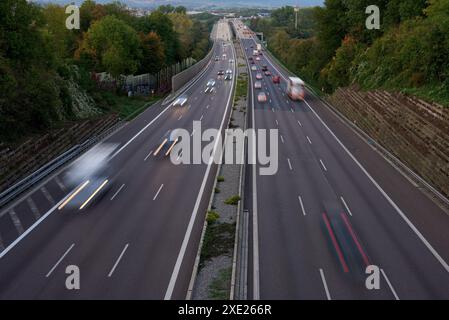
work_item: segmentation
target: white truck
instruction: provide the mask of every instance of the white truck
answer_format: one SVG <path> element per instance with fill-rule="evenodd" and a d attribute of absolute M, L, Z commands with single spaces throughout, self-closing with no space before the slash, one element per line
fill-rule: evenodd
<path fill-rule="evenodd" d="M 287 87 L 287 94 L 292 100 L 297 101 L 295 100 L 303 101 L 305 96 L 305 83 L 300 78 L 294 77 L 290 77 L 288 78 Z"/>

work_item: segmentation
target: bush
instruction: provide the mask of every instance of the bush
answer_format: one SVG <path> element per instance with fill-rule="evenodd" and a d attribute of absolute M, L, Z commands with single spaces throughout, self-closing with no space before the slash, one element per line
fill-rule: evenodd
<path fill-rule="evenodd" d="M 214 211 L 210 210 L 212 211 L 208 211 L 207 215 L 206 220 L 208 224 L 212 224 L 216 222 L 219 218 L 220 217 L 218 213 Z"/>
<path fill-rule="evenodd" d="M 242 198 L 238 195 L 235 195 L 225 200 L 224 203 L 228 205 L 237 205 L 238 203 L 241 199 Z"/>

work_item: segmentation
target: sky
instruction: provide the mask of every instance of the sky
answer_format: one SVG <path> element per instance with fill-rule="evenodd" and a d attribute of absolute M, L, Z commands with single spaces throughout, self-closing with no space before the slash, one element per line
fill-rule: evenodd
<path fill-rule="evenodd" d="M 132 7 L 137 7 L 156 6 L 164 4 L 183 5 L 187 7 L 198 7 L 214 5 L 222 7 L 243 6 L 256 7 L 260 6 L 267 7 L 278 7 L 286 5 L 312 6 L 319 5 L 323 5 L 324 0 L 119 0 L 122 2 Z M 73 2 L 78 4 L 84 2 L 81 0 L 32 0 L 36 2 L 65 4 Z M 114 0 L 95 0 L 99 3 L 104 3 L 111 2 Z"/>

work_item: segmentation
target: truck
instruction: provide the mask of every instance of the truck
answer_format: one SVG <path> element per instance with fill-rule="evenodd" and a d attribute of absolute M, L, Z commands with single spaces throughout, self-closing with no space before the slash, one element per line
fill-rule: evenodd
<path fill-rule="evenodd" d="M 305 96 L 305 85 L 304 81 L 297 77 L 289 77 L 288 79 L 286 92 L 289 97 L 294 101 L 298 100 L 303 101 Z"/>

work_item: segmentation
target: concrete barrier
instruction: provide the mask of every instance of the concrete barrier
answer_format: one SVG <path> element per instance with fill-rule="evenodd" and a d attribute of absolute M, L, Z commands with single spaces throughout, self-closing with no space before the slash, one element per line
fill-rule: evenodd
<path fill-rule="evenodd" d="M 216 45 L 215 41 L 214 44 L 208 54 L 201 60 L 189 68 L 179 73 L 172 77 L 172 93 L 174 93 L 180 89 L 184 86 L 200 72 L 203 70 L 211 59 Z M 217 25 L 214 25 L 213 29 L 211 33 L 211 39 L 215 39 Z"/>

